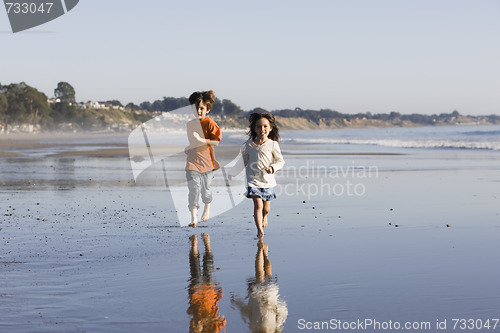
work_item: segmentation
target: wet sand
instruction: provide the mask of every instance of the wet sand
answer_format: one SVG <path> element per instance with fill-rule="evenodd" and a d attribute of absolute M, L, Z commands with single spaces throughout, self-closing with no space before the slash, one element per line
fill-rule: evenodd
<path fill-rule="evenodd" d="M 47 138 L 2 145 L 2 151 L 23 156 L 0 156 L 0 229 L 2 278 L 0 282 L 0 331 L 15 332 L 182 332 L 203 321 L 196 315 L 196 291 L 211 286 L 221 295 L 216 303 L 217 315 L 205 320 L 210 323 L 225 318 L 224 329 L 228 332 L 249 332 L 253 324 L 246 313 L 257 313 L 263 302 L 279 304 L 285 332 L 308 331 L 299 329 L 301 324 L 338 320 L 350 322 L 371 318 L 383 322 L 431 322 L 434 330 L 437 322 L 447 319 L 449 329 L 453 318 L 485 319 L 498 317 L 500 281 L 496 255 L 500 249 L 499 153 L 486 151 L 430 150 L 333 146 L 322 149 L 308 147 L 308 155 L 299 153 L 305 147 L 283 146 L 287 165 L 278 177 L 278 199 L 273 202 L 264 240 L 268 253 L 264 255 L 255 236 L 251 201 L 246 201 L 194 229 L 178 227 L 171 195 L 161 178 L 161 169 L 153 170 L 137 183 L 133 181 L 126 149 L 126 138 L 109 137 L 96 140 L 66 138 L 63 144 Z M 199 257 L 193 257 L 192 235 L 197 235 Z M 210 236 L 210 250 L 207 254 L 202 233 Z M 377 331 L 370 327 L 362 331 Z"/>

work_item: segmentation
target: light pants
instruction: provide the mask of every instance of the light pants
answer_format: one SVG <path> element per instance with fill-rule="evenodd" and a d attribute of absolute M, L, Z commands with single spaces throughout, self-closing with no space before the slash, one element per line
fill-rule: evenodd
<path fill-rule="evenodd" d="M 186 175 L 188 186 L 189 191 L 188 200 L 188 206 L 190 211 L 194 207 L 199 208 L 199 199 L 201 193 L 202 200 L 204 204 L 209 204 L 212 200 L 212 193 L 210 188 L 213 177 L 213 171 L 209 171 L 204 173 L 192 170 L 187 170 Z"/>

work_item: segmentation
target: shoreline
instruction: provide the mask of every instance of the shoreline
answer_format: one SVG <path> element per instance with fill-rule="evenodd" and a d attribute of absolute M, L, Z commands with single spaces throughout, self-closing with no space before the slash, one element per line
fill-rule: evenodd
<path fill-rule="evenodd" d="M 283 130 L 281 142 L 283 153 L 290 156 L 382 156 L 398 156 L 407 154 L 406 148 L 413 149 L 453 149 L 473 151 L 497 151 L 500 144 L 493 140 L 485 141 L 490 134 L 494 135 L 500 131 L 500 127 L 496 125 L 484 130 L 476 126 L 478 132 L 486 135 L 478 135 L 473 132 L 467 132 L 469 127 L 461 129 L 455 126 L 441 127 L 443 135 L 439 135 L 429 139 L 425 137 L 426 133 L 440 133 L 438 128 L 435 132 L 433 127 L 419 127 L 423 130 L 409 130 L 413 133 L 419 133 L 409 140 L 399 136 L 402 132 L 398 129 L 394 129 L 395 136 L 389 133 L 388 138 L 384 138 L 388 132 L 383 130 L 355 129 L 323 130 L 319 129 L 315 131 L 301 130 Z M 58 158 L 74 156 L 99 157 L 109 158 L 118 157 L 129 157 L 130 151 L 129 143 L 130 133 L 72 133 L 48 132 L 35 134 L 0 134 L 0 158 L 22 158 L 39 157 Z M 224 130 L 227 136 L 216 150 L 216 154 L 221 158 L 228 158 L 238 151 L 241 143 L 247 140 L 243 130 Z M 156 147 L 158 153 L 171 155 L 181 153 L 185 147 L 181 133 L 171 133 L 167 140 L 156 140 L 161 146 Z M 456 139 L 463 133 L 469 135 L 462 141 Z M 448 146 L 450 142 L 455 142 L 455 146 Z M 360 136 L 358 140 L 350 139 L 356 136 Z M 316 144 L 320 145 L 321 149 L 315 149 Z M 453 133 L 449 137 L 447 133 Z"/>
<path fill-rule="evenodd" d="M 403 123 L 394 123 L 389 121 L 385 121 L 369 119 L 354 119 L 341 124 L 337 123 L 328 124 L 323 122 L 318 123 L 305 118 L 291 118 L 276 116 L 276 120 L 279 126 L 280 130 L 288 131 L 303 130 L 336 130 L 351 129 L 355 130 L 364 129 L 375 129 L 414 128 L 468 127 L 477 126 L 495 126 L 500 124 L 498 123 L 483 121 L 448 123 L 442 122 L 431 124 L 422 124 L 405 122 Z M 19 140 L 31 140 L 37 138 L 51 139 L 56 138 L 72 138 L 76 136 L 91 138 L 97 137 L 101 138 L 123 136 L 127 136 L 131 133 L 132 129 L 129 131 L 115 131 L 99 130 L 93 131 L 89 130 L 67 131 L 46 131 L 26 132 L 20 131 L 7 133 L 0 130 L 0 142 L 9 138 L 15 138 Z M 222 121 L 218 120 L 223 124 L 220 126 L 222 131 L 232 132 L 239 131 L 246 131 L 248 126 L 234 127 L 225 127 Z"/>

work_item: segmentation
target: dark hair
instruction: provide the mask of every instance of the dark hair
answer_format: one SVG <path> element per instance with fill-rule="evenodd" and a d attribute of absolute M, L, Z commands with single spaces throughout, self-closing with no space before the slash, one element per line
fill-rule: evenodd
<path fill-rule="evenodd" d="M 198 91 L 194 92 L 190 95 L 189 100 L 190 104 L 195 104 L 197 108 L 199 107 L 199 103 L 202 102 L 207 106 L 207 110 L 211 110 L 212 107 L 215 102 L 215 95 L 214 91 L 210 90 L 208 91 L 204 91 L 202 92 Z"/>
<path fill-rule="evenodd" d="M 271 126 L 271 130 L 268 136 L 271 139 L 275 141 L 279 142 L 279 130 L 275 120 L 275 118 L 271 113 L 263 112 L 261 113 L 254 113 L 250 114 L 249 121 L 249 130 L 247 133 L 252 140 L 256 140 L 257 134 L 254 128 L 258 120 L 264 118 L 268 120 Z"/>

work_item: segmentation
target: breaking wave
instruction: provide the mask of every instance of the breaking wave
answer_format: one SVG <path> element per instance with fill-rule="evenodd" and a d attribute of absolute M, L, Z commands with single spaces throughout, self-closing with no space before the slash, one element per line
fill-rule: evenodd
<path fill-rule="evenodd" d="M 342 138 L 335 139 L 333 138 L 317 138 L 311 139 L 304 138 L 300 139 L 283 139 L 284 142 L 289 142 L 309 144 L 344 144 L 367 145 L 375 145 L 389 147 L 412 148 L 426 148 L 469 149 L 477 149 L 500 150 L 500 142 L 471 141 L 465 140 L 452 140 L 430 139 L 374 139 L 364 139 Z"/>

